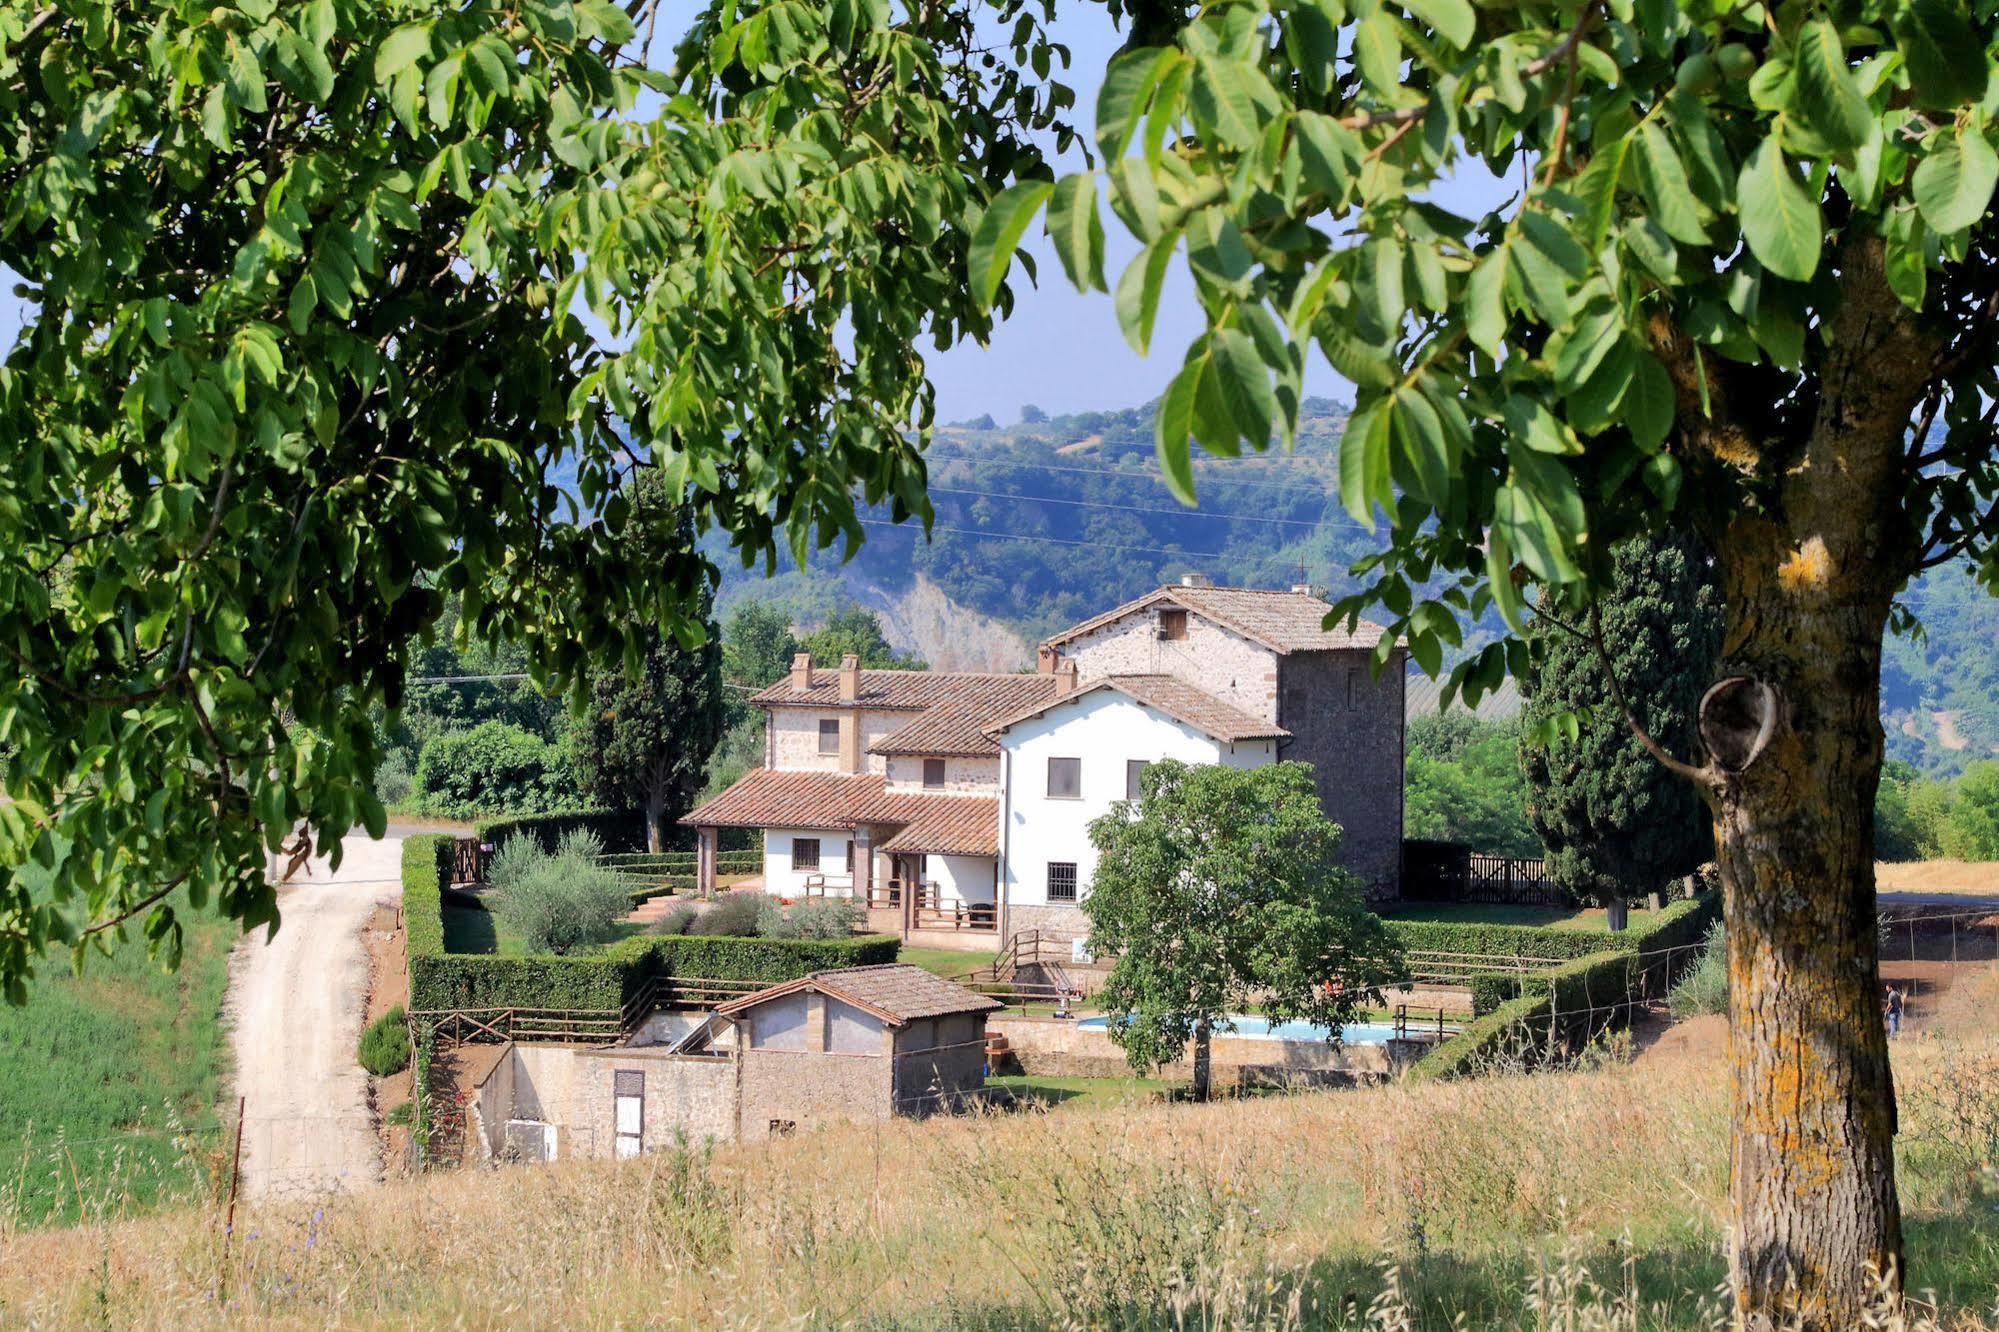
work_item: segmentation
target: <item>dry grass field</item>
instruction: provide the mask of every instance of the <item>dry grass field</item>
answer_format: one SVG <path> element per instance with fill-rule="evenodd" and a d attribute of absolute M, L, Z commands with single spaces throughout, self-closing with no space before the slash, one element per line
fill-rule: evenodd
<path fill-rule="evenodd" d="M 1895 891 L 1977 895 L 1999 894 L 1999 862 L 1971 862 L 1955 860 L 1933 860 L 1902 863 L 1881 862 L 1876 865 L 1877 892 Z"/>
<path fill-rule="evenodd" d="M 435 1176 L 324 1204 L 243 1207 L 226 1256 L 217 1206 L 68 1230 L 0 1234 L 0 1319 L 21 1326 L 778 1326 L 957 1327 L 1200 1326 L 1515 1327 L 1695 1328 L 1713 1326 L 1726 1162 L 1726 1072 L 1709 1056 L 1677 1063 L 1284 1097 L 1202 1107 L 1153 1104 L 1024 1112 L 840 1130 L 766 1145 L 659 1153 L 625 1163 L 583 1163 Z M 1975 1327 L 1999 1290 L 1999 1247 L 1988 1164 L 1999 1157 L 1999 1047 L 1990 1018 L 1999 982 L 1960 984 L 1927 1032 L 1897 1048 L 1913 1289 L 1934 1289 L 1943 1320 L 1899 1325 Z"/>

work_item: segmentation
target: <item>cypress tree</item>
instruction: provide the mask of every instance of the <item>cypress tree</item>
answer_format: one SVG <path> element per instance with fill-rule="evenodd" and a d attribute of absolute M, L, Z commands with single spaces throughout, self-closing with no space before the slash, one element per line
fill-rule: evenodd
<path fill-rule="evenodd" d="M 1641 747 L 1618 707 L 1594 642 L 1575 633 L 1556 636 L 1528 689 L 1521 751 L 1529 820 L 1545 844 L 1552 879 L 1578 897 L 1605 905 L 1613 928 L 1623 928 L 1627 897 L 1657 892 L 1712 856 L 1709 822 L 1693 784 L 1670 772 Z M 1628 541 L 1614 552 L 1614 592 L 1601 605 L 1602 639 L 1619 685 L 1638 722 L 1669 751 L 1685 755 L 1693 749 L 1694 719 L 1702 693 L 1711 681 L 1719 641 L 1720 605 L 1708 555 L 1693 538 Z M 1564 712 L 1576 713 L 1580 730 L 1574 738 L 1543 743 L 1536 738 L 1546 720 Z"/>

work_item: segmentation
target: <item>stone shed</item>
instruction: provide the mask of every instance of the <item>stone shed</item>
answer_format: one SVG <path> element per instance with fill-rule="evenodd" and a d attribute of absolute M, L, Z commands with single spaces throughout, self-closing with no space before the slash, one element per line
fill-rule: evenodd
<path fill-rule="evenodd" d="M 986 1020 L 1002 1004 L 911 965 L 899 963 L 819 972 L 723 1005 L 715 1014 L 736 1024 L 739 1067 L 738 1136 L 752 1140 L 832 1123 L 949 1111 L 984 1087 Z"/>
<path fill-rule="evenodd" d="M 622 1045 L 603 1047 L 535 1043 L 510 1045 L 475 1089 L 467 1113 L 474 1155 L 491 1160 L 629 1156 L 682 1142 L 751 1140 L 834 1124 L 954 1110 L 983 1092 L 987 1017 L 1001 1004 L 906 963 L 824 971 L 744 996 L 707 1014 L 659 1014 Z"/>

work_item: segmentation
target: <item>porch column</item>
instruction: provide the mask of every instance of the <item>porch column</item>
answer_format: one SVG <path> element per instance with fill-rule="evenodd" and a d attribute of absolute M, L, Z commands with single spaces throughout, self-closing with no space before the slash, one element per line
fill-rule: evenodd
<path fill-rule="evenodd" d="M 712 899 L 716 885 L 717 851 L 718 839 L 717 828 L 710 826 L 697 827 L 697 887 L 704 900 Z"/>
<path fill-rule="evenodd" d="M 856 828 L 853 835 L 853 890 L 854 900 L 865 908 L 869 907 L 874 871 L 874 853 L 871 830 L 864 826 Z"/>

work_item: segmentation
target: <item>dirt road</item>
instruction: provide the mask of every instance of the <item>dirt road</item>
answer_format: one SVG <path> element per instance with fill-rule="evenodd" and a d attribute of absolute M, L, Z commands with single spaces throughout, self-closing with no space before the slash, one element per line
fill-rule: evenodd
<path fill-rule="evenodd" d="M 377 1140 L 367 1102 L 367 1079 L 353 1057 L 368 997 L 369 968 L 360 933 L 379 904 L 399 898 L 400 838 L 373 842 L 350 837 L 338 872 L 316 860 L 279 891 L 282 928 L 269 944 L 261 930 L 244 941 L 233 956 L 226 1012 L 231 1020 L 237 1091 L 245 1097 L 242 1190 L 250 1197 L 304 1197 L 368 1187 L 382 1178 Z"/>

